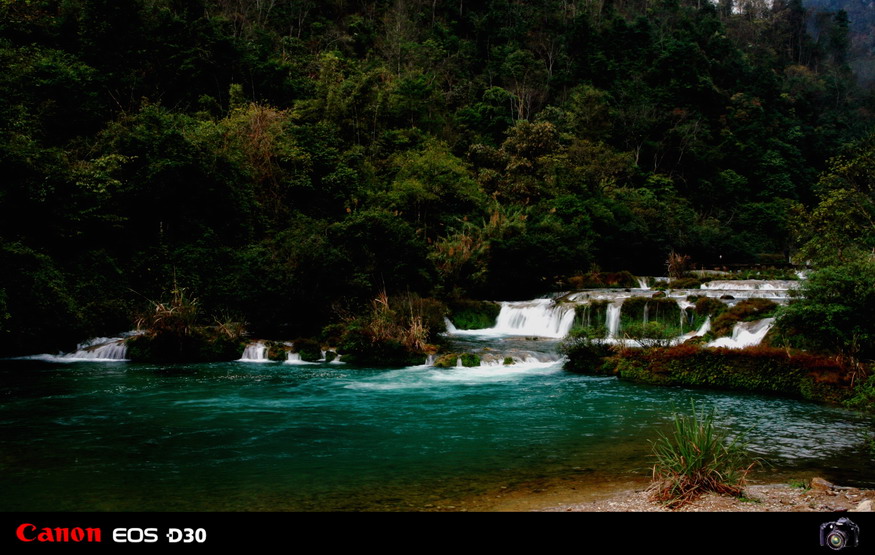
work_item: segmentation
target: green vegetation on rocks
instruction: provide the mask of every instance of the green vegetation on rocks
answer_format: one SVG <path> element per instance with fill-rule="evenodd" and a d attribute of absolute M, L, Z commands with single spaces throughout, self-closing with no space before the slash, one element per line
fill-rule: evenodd
<path fill-rule="evenodd" d="M 230 321 L 226 322 L 215 321 L 210 325 L 202 323 L 197 300 L 187 296 L 184 289 L 175 286 L 168 302 L 152 302 L 152 308 L 141 315 L 137 322 L 137 327 L 144 333 L 127 338 L 128 356 L 131 360 L 149 362 L 198 362 L 229 361 L 239 358 L 245 344 L 244 338 L 245 330 L 242 324 Z"/>
<path fill-rule="evenodd" d="M 855 394 L 851 386 L 852 373 L 849 368 L 838 363 L 834 357 L 818 356 L 802 352 L 789 355 L 785 349 L 754 347 L 743 349 L 720 349 L 702 348 L 690 345 L 680 345 L 672 348 L 642 350 L 626 349 L 612 358 L 614 374 L 623 379 L 637 382 L 664 385 L 676 385 L 761 392 L 839 404 Z"/>
<path fill-rule="evenodd" d="M 500 311 L 500 306 L 498 303 L 486 301 L 479 301 L 471 299 L 461 299 L 448 302 L 449 312 L 449 318 L 457 329 L 465 330 L 490 328 L 495 326 L 496 319 Z"/>

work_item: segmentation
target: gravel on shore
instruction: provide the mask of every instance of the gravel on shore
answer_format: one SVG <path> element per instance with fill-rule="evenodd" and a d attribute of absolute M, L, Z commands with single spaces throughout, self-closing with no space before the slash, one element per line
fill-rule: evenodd
<path fill-rule="evenodd" d="M 806 487 L 798 487 L 785 484 L 753 485 L 746 487 L 744 497 L 739 498 L 708 494 L 673 512 L 822 512 L 872 511 L 875 503 L 875 490 L 863 490 L 855 488 L 837 486 L 815 477 Z M 616 492 L 603 498 L 575 504 L 565 504 L 536 510 L 546 512 L 672 512 L 663 505 L 650 500 L 650 493 L 645 489 L 634 489 Z"/>

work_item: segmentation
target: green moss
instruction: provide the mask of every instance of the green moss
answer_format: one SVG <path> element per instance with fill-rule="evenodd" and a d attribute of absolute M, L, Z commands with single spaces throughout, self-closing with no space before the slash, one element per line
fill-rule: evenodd
<path fill-rule="evenodd" d="M 463 353 L 460 358 L 463 366 L 468 367 L 473 367 L 480 366 L 481 360 L 479 356 L 475 354 L 471 353 Z"/>
<path fill-rule="evenodd" d="M 660 335 L 664 332 L 674 338 L 689 330 L 682 324 L 680 307 L 674 299 L 667 298 L 631 297 L 623 302 L 620 317 L 620 330 L 623 335 L 632 336 L 627 333 L 627 329 L 634 333 L 641 331 L 642 327 L 652 322 L 658 323 Z M 650 326 L 651 331 L 657 331 L 656 326 Z"/>
<path fill-rule="evenodd" d="M 771 393 L 806 399 L 836 403 L 844 401 L 852 395 L 849 372 L 832 359 L 799 352 L 788 357 L 786 350 L 761 347 L 737 350 L 721 349 L 704 349 L 684 344 L 666 349 L 638 350 L 628 349 L 613 358 L 617 374 L 623 379 L 637 382 L 664 385 L 679 385 Z"/>
<path fill-rule="evenodd" d="M 668 287 L 671 289 L 695 289 L 699 288 L 701 284 L 708 280 L 699 278 L 679 278 L 681 279 L 676 279 L 669 282 Z"/>
<path fill-rule="evenodd" d="M 698 315 L 707 316 L 715 316 L 727 310 L 728 306 L 720 300 L 709 297 L 699 297 L 694 300 L 695 304 L 695 311 Z"/>
<path fill-rule="evenodd" d="M 267 349 L 267 358 L 272 361 L 283 362 L 287 360 L 288 356 L 288 352 L 290 349 L 285 343 L 277 341 L 266 341 L 265 346 Z"/>
<path fill-rule="evenodd" d="M 128 359 L 139 362 L 167 363 L 190 362 L 220 362 L 237 360 L 245 347 L 245 342 L 214 332 L 209 329 L 195 329 L 189 336 L 155 335 L 145 334 L 132 337 L 126 341 Z"/>
<path fill-rule="evenodd" d="M 449 305 L 449 318 L 457 329 L 481 329 L 494 327 L 496 319 L 500 311 L 500 304 L 493 302 L 465 299 L 453 301 Z"/>
<path fill-rule="evenodd" d="M 314 340 L 307 338 L 298 338 L 293 343 L 292 350 L 300 355 L 301 360 L 311 362 L 319 361 L 322 357 L 321 345 Z"/>
<path fill-rule="evenodd" d="M 570 334 L 584 335 L 591 338 L 603 338 L 607 336 L 608 330 L 606 326 L 606 318 L 607 308 L 610 303 L 607 301 L 594 301 L 584 304 L 575 306 L 575 317 Z"/>
<path fill-rule="evenodd" d="M 564 369 L 574 372 L 601 375 L 612 375 L 614 371 L 613 364 L 605 364 L 614 353 L 611 346 L 581 335 L 569 335 L 560 346 L 560 351 L 567 359 L 564 365 Z"/>
<path fill-rule="evenodd" d="M 875 373 L 864 380 L 858 380 L 855 384 L 853 396 L 845 402 L 847 407 L 861 409 L 875 412 Z"/>
<path fill-rule="evenodd" d="M 448 353 L 450 354 L 445 354 L 437 358 L 434 363 L 433 366 L 440 368 L 448 368 L 455 367 L 458 361 L 459 355 L 455 353 Z"/>
<path fill-rule="evenodd" d="M 435 361 L 434 366 L 442 368 L 450 368 L 458 366 L 460 362 L 463 367 L 475 367 L 480 365 L 481 359 L 477 354 L 471 353 L 448 353 L 441 356 Z"/>

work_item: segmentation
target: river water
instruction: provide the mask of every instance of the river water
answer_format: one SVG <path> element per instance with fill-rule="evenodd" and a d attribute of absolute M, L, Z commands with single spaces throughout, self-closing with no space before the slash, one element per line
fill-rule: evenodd
<path fill-rule="evenodd" d="M 462 368 L 355 369 L 342 364 L 231 363 L 164 366 L 118 362 L 36 360 L 0 360 L 0 428 L 0 510 L 8 511 L 421 510 L 449 500 L 464 500 L 519 483 L 586 475 L 640 479 L 650 474 L 649 442 L 670 424 L 673 409 L 688 411 L 692 399 L 701 408 L 715 410 L 718 427 L 733 433 L 747 432 L 753 452 L 768 462 L 763 474 L 822 476 L 845 485 L 875 487 L 875 466 L 865 444 L 872 433 L 873 418 L 838 408 L 766 396 L 630 384 L 611 378 L 576 375 L 562 370 L 560 361 Z"/>

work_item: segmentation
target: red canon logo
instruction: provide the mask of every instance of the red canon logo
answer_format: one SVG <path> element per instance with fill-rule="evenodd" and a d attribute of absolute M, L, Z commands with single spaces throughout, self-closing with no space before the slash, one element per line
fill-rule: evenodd
<path fill-rule="evenodd" d="M 60 528 L 62 527 L 50 528 L 46 527 L 38 529 L 36 525 L 29 523 L 22 523 L 16 530 L 16 535 L 19 540 L 25 542 L 30 542 L 34 541 L 41 542 L 101 542 L 101 528 L 83 528 L 79 527 L 69 528 Z"/>

